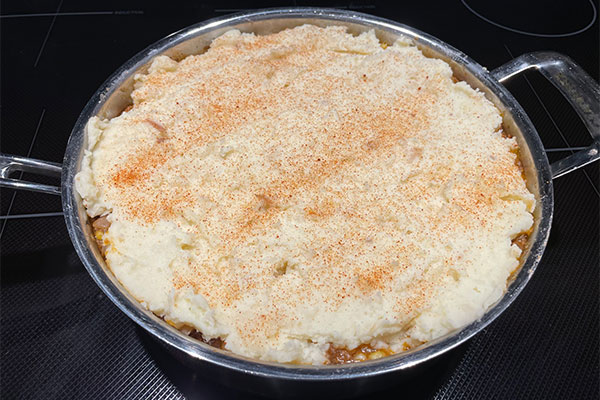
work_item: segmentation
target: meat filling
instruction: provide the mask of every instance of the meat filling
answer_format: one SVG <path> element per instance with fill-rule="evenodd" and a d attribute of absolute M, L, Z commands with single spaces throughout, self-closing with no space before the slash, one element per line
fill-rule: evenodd
<path fill-rule="evenodd" d="M 367 344 L 363 344 L 353 349 L 339 348 L 332 345 L 331 344 L 326 354 L 328 363 L 331 364 L 344 364 L 372 360 L 391 355 L 393 352 L 388 349 L 377 349 Z"/>
<path fill-rule="evenodd" d="M 223 349 L 225 345 L 225 341 L 224 341 L 219 337 L 206 340 L 200 331 L 192 330 L 189 334 L 189 336 L 193 337 L 193 338 L 209 345 L 216 348 Z"/>

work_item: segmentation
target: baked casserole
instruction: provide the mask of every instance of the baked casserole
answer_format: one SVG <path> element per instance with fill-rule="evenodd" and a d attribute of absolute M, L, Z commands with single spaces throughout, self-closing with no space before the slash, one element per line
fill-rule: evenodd
<path fill-rule="evenodd" d="M 109 268 L 126 289 L 148 309 L 197 339 L 248 357 L 286 363 L 318 364 L 356 362 L 405 351 L 448 333 L 482 316 L 505 292 L 509 275 L 518 267 L 523 244 L 533 224 L 534 196 L 528 191 L 519 161 L 517 141 L 503 133 L 501 113 L 482 93 L 453 78 L 451 67 L 442 60 L 425 57 L 407 37 L 387 46 L 371 31 L 355 36 L 338 26 L 323 28 L 306 25 L 263 36 L 232 30 L 214 40 L 207 52 L 178 61 L 158 55 L 146 73 L 136 75 L 131 107 L 110 121 L 92 117 L 87 126 L 88 146 L 76 182 Z"/>

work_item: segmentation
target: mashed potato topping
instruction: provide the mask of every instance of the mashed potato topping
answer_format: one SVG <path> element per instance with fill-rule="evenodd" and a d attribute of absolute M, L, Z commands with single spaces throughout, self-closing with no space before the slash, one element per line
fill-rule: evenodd
<path fill-rule="evenodd" d="M 91 217 L 107 215 L 110 226 L 103 236 L 107 264 L 124 287 L 147 308 L 179 328 L 198 330 L 206 338 L 222 338 L 226 349 L 253 358 L 283 362 L 323 364 L 330 346 L 351 349 L 363 344 L 398 352 L 442 335 L 480 317 L 505 291 L 509 274 L 518 266 L 521 249 L 510 241 L 532 227 L 535 202 L 517 165 L 517 141 L 503 135 L 499 111 L 480 93 L 463 82 L 454 83 L 448 63 L 427 57 L 405 40 L 383 47 L 372 31 L 354 37 L 341 27 L 320 28 L 307 25 L 264 37 L 233 30 L 216 39 L 205 53 L 177 62 L 164 56 L 157 57 L 146 74 L 137 75 L 132 108 L 110 120 L 90 119 L 87 128 L 88 145 L 76 185 Z"/>

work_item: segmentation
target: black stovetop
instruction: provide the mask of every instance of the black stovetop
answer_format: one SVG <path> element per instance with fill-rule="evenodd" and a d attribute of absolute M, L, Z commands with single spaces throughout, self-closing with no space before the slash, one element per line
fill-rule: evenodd
<path fill-rule="evenodd" d="M 0 393 L 3 398 L 86 398 L 117 399 L 252 398 L 247 393 L 211 383 L 169 356 L 107 299 L 85 271 L 68 238 L 58 198 L 47 195 L 1 189 L 0 230 L 2 252 L 0 306 Z M 529 285 L 509 309 L 490 326 L 445 357 L 430 374 L 380 393 L 377 398 L 472 399 L 497 398 L 599 398 L 599 186 L 597 162 L 555 181 L 555 214 L 550 240 L 543 259 Z M 87 4 L 70 0 L 16 2 L 2 1 L 1 48 L 2 152 L 61 162 L 72 126 L 86 102 L 103 80 L 135 53 L 165 35 L 208 18 L 247 9 L 247 3 L 226 1 L 210 2 L 105 1 Z M 488 2 L 472 0 L 453 0 L 445 2 L 323 2 L 318 5 L 350 9 L 392 19 L 433 35 L 462 50 L 489 70 L 520 54 L 537 50 L 553 50 L 569 55 L 598 81 L 599 63 L 598 4 L 585 0 Z M 532 72 L 508 84 L 538 129 L 552 162 L 591 142 L 591 138 L 565 100 L 541 77 Z M 292 3 L 255 2 L 257 7 L 317 5 L 300 1 Z"/>

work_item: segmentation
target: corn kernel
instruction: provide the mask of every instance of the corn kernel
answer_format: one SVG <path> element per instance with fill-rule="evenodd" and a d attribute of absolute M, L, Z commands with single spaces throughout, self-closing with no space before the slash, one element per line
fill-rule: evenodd
<path fill-rule="evenodd" d="M 372 353 L 371 353 L 367 356 L 369 360 L 372 360 L 381 358 L 386 356 L 386 353 L 380 350 L 379 350 Z"/>

